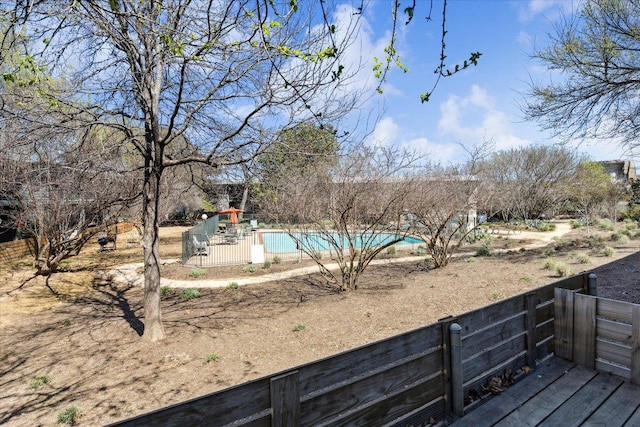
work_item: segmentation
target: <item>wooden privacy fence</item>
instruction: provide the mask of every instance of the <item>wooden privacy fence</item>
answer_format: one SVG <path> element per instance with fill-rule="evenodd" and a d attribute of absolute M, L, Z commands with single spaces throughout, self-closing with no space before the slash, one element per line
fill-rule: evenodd
<path fill-rule="evenodd" d="M 482 386 L 491 378 L 509 369 L 514 371 L 527 365 L 534 369 L 537 361 L 545 358 L 554 350 L 554 287 L 586 291 L 589 283 L 588 275 L 581 274 L 453 318 L 443 319 L 434 324 L 285 371 L 116 423 L 111 426 L 185 426 L 192 425 L 225 426 L 356 426 L 368 425 L 404 426 L 425 424 L 429 419 L 450 420 L 460 416 L 474 404 L 465 405 L 463 398 L 473 389 L 482 396 Z"/>
<path fill-rule="evenodd" d="M 566 289 L 556 289 L 555 294 L 556 331 L 555 354 L 589 368 L 618 375 L 634 384 L 640 384 L 640 305 L 576 293 Z"/>

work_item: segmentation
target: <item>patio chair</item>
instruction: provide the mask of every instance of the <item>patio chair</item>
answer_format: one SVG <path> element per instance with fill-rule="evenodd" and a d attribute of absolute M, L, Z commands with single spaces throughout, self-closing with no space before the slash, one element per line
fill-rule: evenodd
<path fill-rule="evenodd" d="M 227 229 L 226 233 L 224 235 L 225 242 L 228 244 L 237 244 L 238 242 L 238 234 L 236 229 Z"/>
<path fill-rule="evenodd" d="M 199 255 L 207 255 L 207 251 L 208 245 L 206 241 L 202 242 L 199 241 L 195 235 L 192 236 L 194 248 L 194 254 Z"/>

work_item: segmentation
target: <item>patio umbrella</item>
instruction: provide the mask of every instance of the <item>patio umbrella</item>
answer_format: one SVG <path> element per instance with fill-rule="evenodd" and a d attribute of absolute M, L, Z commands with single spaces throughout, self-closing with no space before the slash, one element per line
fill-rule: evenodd
<path fill-rule="evenodd" d="M 229 207 L 229 208 L 221 210 L 216 213 L 221 214 L 225 214 L 229 215 L 229 222 L 233 224 L 237 224 L 238 222 L 238 213 L 240 213 L 245 212 L 242 210 L 237 208 L 231 207 Z"/>

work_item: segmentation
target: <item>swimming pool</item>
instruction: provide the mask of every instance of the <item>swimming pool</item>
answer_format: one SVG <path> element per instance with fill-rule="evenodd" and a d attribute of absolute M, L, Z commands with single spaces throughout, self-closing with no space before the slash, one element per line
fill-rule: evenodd
<path fill-rule="evenodd" d="M 301 250 L 314 251 L 320 251 L 329 250 L 338 245 L 342 240 L 342 247 L 348 247 L 348 241 L 337 233 L 327 235 L 319 233 L 293 233 L 293 239 L 288 233 L 282 232 L 262 232 L 261 234 L 265 252 L 278 254 L 296 252 Z M 394 239 L 396 235 L 389 233 L 377 233 L 373 235 L 369 233 L 357 237 L 355 244 L 356 247 L 363 247 L 363 241 L 366 241 L 366 246 L 377 246 L 382 245 Z M 409 236 L 395 244 L 399 245 L 406 244 L 417 244 L 424 243 L 422 240 Z"/>

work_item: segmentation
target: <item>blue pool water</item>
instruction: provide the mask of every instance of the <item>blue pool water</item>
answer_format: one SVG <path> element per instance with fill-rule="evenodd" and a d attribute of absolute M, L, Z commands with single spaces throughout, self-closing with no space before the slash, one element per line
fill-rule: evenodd
<path fill-rule="evenodd" d="M 322 251 L 337 246 L 329 242 L 333 241 L 338 242 L 340 238 L 339 234 L 326 235 L 315 233 L 295 233 L 293 238 L 288 234 L 284 232 L 262 232 L 262 238 L 266 253 L 286 253 L 295 252 L 301 249 Z M 384 244 L 394 238 L 394 235 L 387 233 L 382 233 L 374 235 L 364 235 L 357 238 L 355 243 L 356 247 L 361 247 L 363 240 L 366 240 L 368 246 L 375 246 Z M 405 244 L 424 243 L 419 239 L 411 237 L 406 237 L 396 244 Z M 341 246 L 346 247 L 349 245 L 344 238 Z"/>

